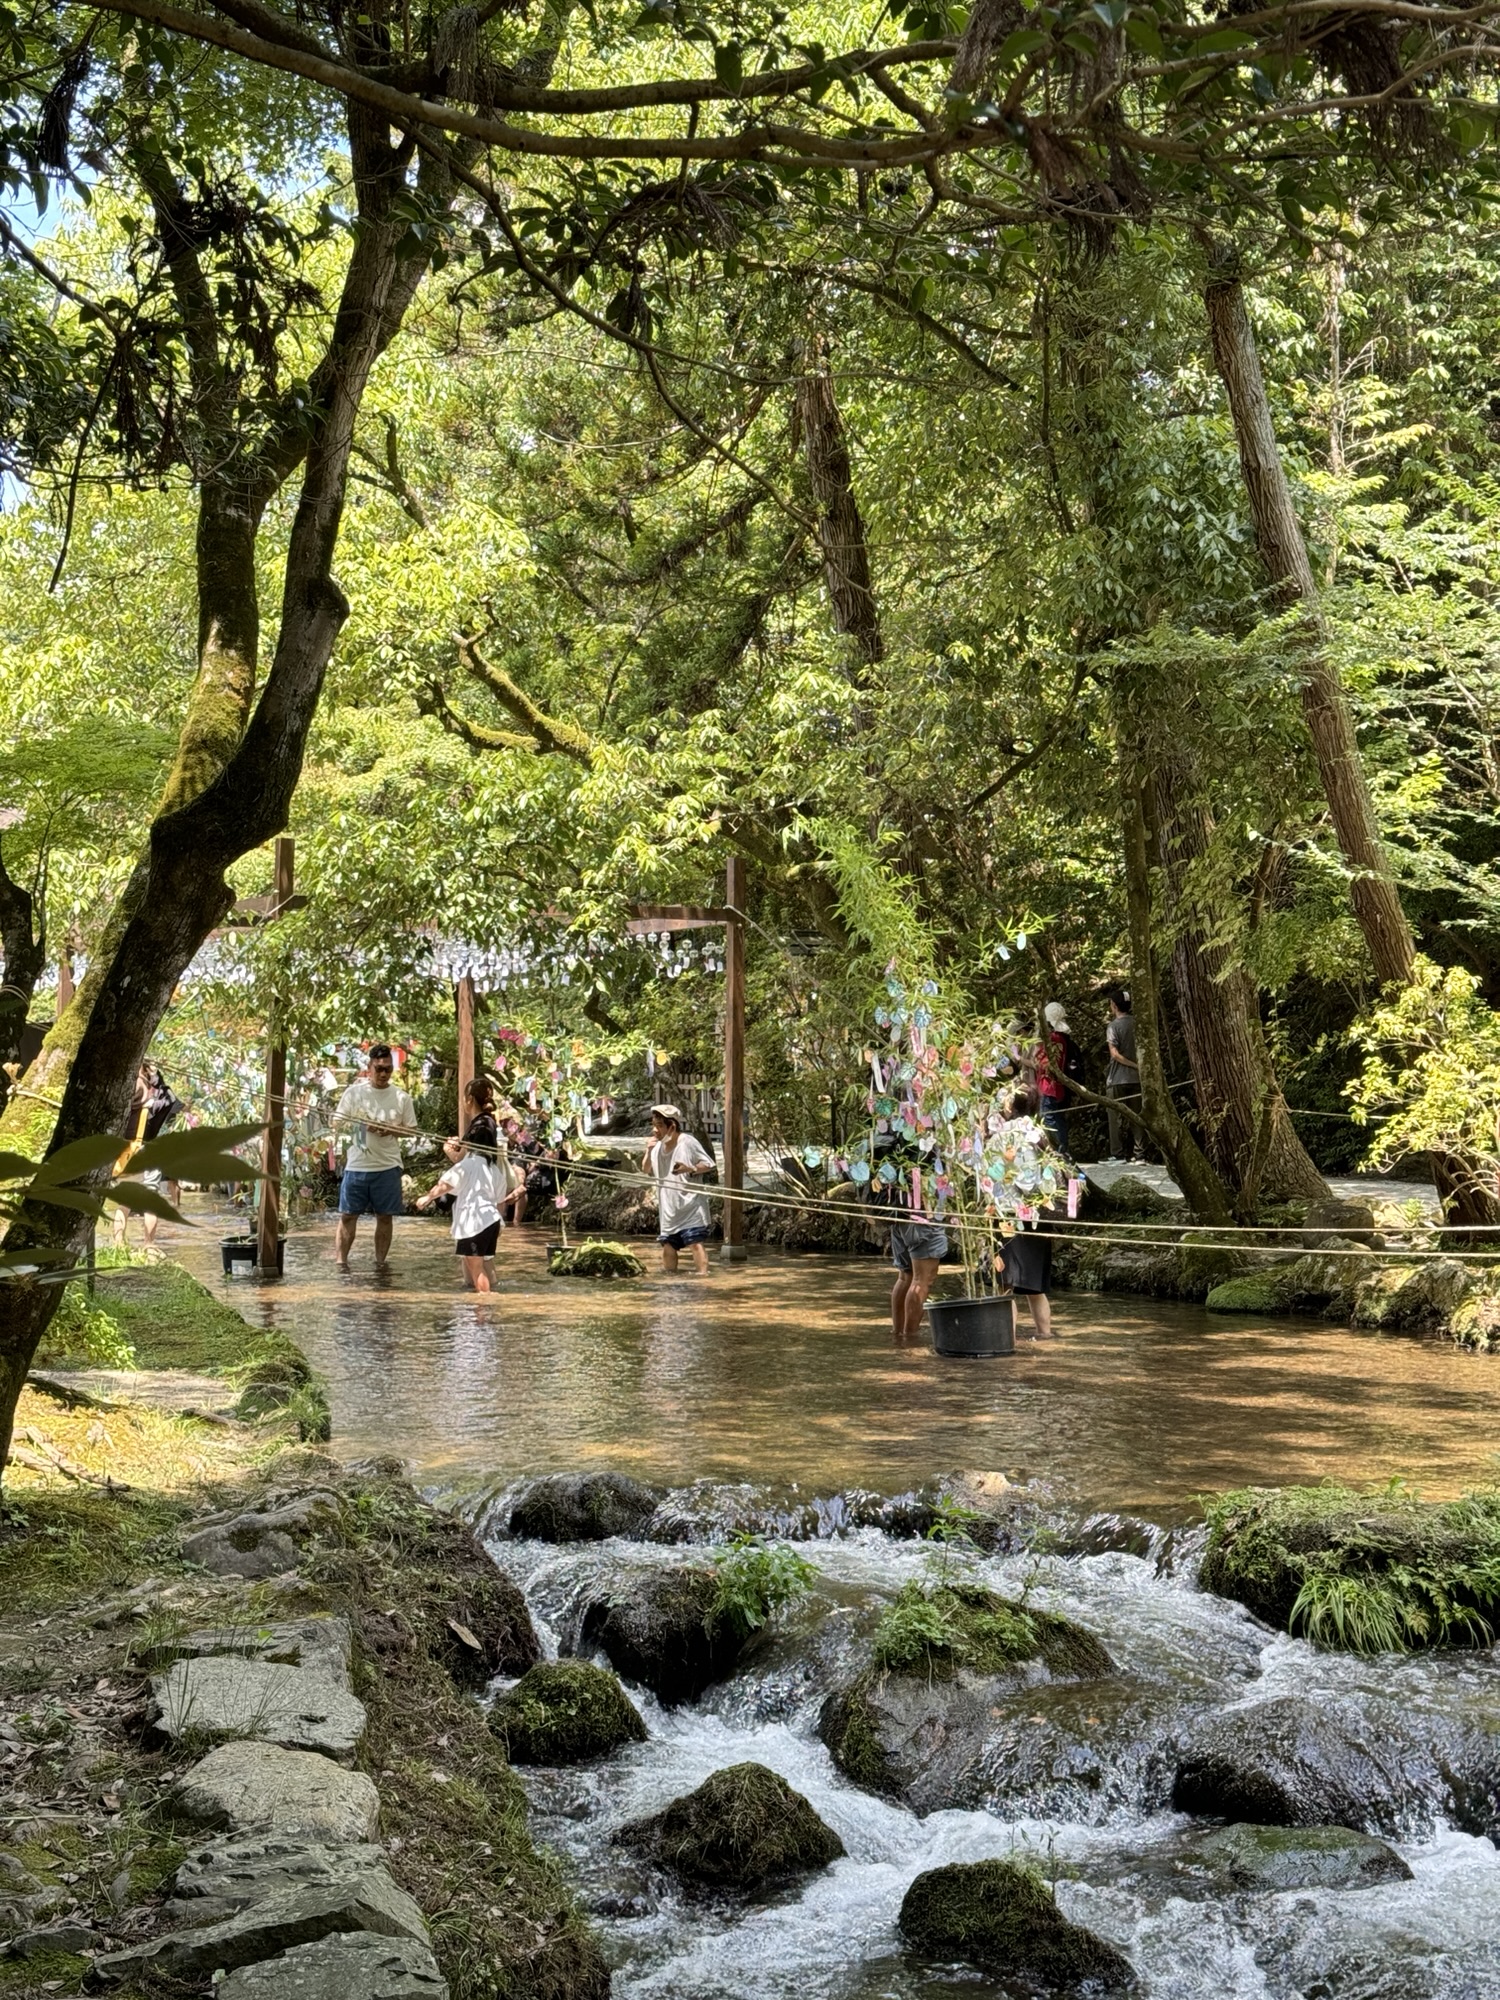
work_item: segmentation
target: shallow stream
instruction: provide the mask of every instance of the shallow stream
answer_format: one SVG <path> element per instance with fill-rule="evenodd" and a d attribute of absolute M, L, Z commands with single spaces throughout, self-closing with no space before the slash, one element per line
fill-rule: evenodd
<path fill-rule="evenodd" d="M 1239 1483 L 1408 1477 L 1437 1498 L 1493 1478 L 1500 1359 L 1308 1322 L 1227 1318 L 1147 1299 L 1058 1295 L 1058 1340 L 991 1363 L 946 1363 L 891 1341 L 879 1263 L 758 1253 L 746 1268 L 607 1286 L 547 1279 L 540 1231 L 503 1241 L 500 1290 L 488 1301 L 463 1297 L 440 1225 L 403 1221 L 390 1279 L 333 1271 L 326 1228 L 293 1235 L 285 1285 L 232 1281 L 227 1293 L 252 1321 L 286 1327 L 328 1379 L 342 1453 L 400 1452 L 430 1489 L 478 1511 L 497 1561 L 523 1586 L 549 1650 L 575 1645 L 582 1603 L 636 1565 L 684 1561 L 690 1550 L 622 1542 L 557 1547 L 508 1539 L 494 1494 L 529 1473 L 609 1467 L 672 1486 L 705 1479 L 763 1482 L 826 1533 L 801 1545 L 820 1573 L 813 1599 L 728 1682 L 691 1707 L 668 1710 L 633 1688 L 651 1738 L 587 1769 L 526 1773 L 539 1835 L 568 1857 L 613 1959 L 618 2000 L 993 2000 L 1008 1989 L 971 1969 L 925 1965 L 903 1955 L 895 1921 L 904 1889 L 923 1868 L 1024 1852 L 1055 1882 L 1060 1907 L 1128 1953 L 1144 2000 L 1496 2000 L 1500 1993 L 1500 1858 L 1491 1842 L 1446 1826 L 1435 1799 L 1409 1814 L 1396 1840 L 1414 1879 L 1369 1890 L 1209 1891 L 1183 1859 L 1189 1822 L 1169 1806 L 1174 1741 L 1203 1715 L 1290 1691 L 1356 1703 L 1378 1738 L 1381 1713 L 1452 1719 L 1500 1733 L 1500 1656 L 1490 1653 L 1369 1661 L 1316 1653 L 1195 1588 L 1194 1494 Z M 815 1735 L 819 1706 L 876 1607 L 932 1557 L 924 1544 L 845 1525 L 839 1495 L 855 1487 L 895 1493 L 958 1466 L 1039 1479 L 1054 1522 L 1091 1553 L 997 1557 L 978 1564 L 985 1582 L 1071 1615 L 1101 1638 L 1124 1674 L 1120 1684 L 1043 1688 L 997 1716 L 996 1789 L 973 1809 L 915 1813 L 846 1782 Z M 800 1888 L 743 1906 L 688 1897 L 610 1843 L 614 1830 L 744 1759 L 769 1764 L 806 1796 L 846 1843 L 847 1855 Z M 173 1252 L 217 1286 L 217 1229 L 171 1233 Z M 1137 1525 L 1081 1521 L 1100 1508 L 1145 1516 Z"/>

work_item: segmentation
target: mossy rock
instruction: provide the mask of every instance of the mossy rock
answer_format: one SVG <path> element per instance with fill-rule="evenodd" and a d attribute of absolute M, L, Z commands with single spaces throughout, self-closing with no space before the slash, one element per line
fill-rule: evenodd
<path fill-rule="evenodd" d="M 1245 1275 L 1250 1259 L 1212 1230 L 1189 1230 L 1181 1237 L 1177 1253 L 1177 1286 L 1180 1297 L 1201 1298 L 1214 1288 Z"/>
<path fill-rule="evenodd" d="M 1337 1486 L 1313 1488 L 1245 1489 L 1223 1495 L 1208 1508 L 1209 1539 L 1199 1574 L 1202 1587 L 1240 1602 L 1267 1623 L 1311 1637 L 1318 1643 L 1356 1651 L 1410 1650 L 1433 1645 L 1488 1645 L 1500 1616 L 1500 1496 L 1485 1493 L 1446 1503 L 1428 1504 L 1398 1489 L 1372 1495 Z"/>
<path fill-rule="evenodd" d="M 1352 1309 L 1356 1287 L 1363 1277 L 1370 1254 L 1360 1246 L 1333 1241 L 1320 1250 L 1256 1270 L 1215 1285 L 1207 1294 L 1206 1309 L 1217 1312 L 1252 1312 L 1275 1315 L 1292 1314 L 1346 1314 Z"/>
<path fill-rule="evenodd" d="M 621 1830 L 620 1840 L 650 1853 L 685 1880 L 702 1886 L 750 1889 L 795 1878 L 828 1865 L 846 1852 L 842 1840 L 824 1823 L 806 1799 L 769 1768 L 751 1761 L 719 1770 L 693 1792 L 672 1802 L 663 1812 Z"/>
<path fill-rule="evenodd" d="M 1093 1679 L 1114 1671 L 1114 1663 L 1099 1640 L 1087 1630 L 1060 1616 L 1025 1606 L 979 1586 L 961 1584 L 925 1590 L 918 1584 L 907 1584 L 881 1619 L 874 1636 L 874 1665 L 885 1671 L 930 1679 L 949 1679 L 961 1669 L 975 1676 L 993 1676 L 1032 1662 L 1040 1662 L 1051 1679 Z"/>
<path fill-rule="evenodd" d="M 637 1277 L 644 1274 L 645 1266 L 635 1251 L 623 1243 L 591 1239 L 576 1245 L 553 1245 L 548 1249 L 548 1275 L 593 1278 Z"/>
<path fill-rule="evenodd" d="M 490 1711 L 490 1724 L 512 1763 L 530 1765 L 568 1765 L 605 1755 L 625 1744 L 647 1739 L 645 1723 L 613 1673 L 582 1661 L 560 1661 L 532 1666 L 511 1689 L 499 1697 Z"/>
<path fill-rule="evenodd" d="M 1007 1861 L 947 1865 L 918 1875 L 903 1898 L 898 1923 L 910 1947 L 926 1958 L 949 1961 L 961 1959 L 1023 1986 L 1051 1991 L 1082 1988 L 1099 1994 L 1127 1992 L 1135 1983 L 1131 1964 L 1115 1947 L 1063 1916 L 1047 1887 L 1028 1871 Z"/>
<path fill-rule="evenodd" d="M 1445 1328 L 1478 1282 L 1469 1268 L 1450 1258 L 1439 1258 L 1420 1264 L 1389 1265 L 1369 1275 L 1359 1285 L 1353 1301 L 1354 1324 L 1394 1331 L 1425 1331 Z"/>
<path fill-rule="evenodd" d="M 1208 1291 L 1205 1301 L 1206 1309 L 1211 1312 L 1276 1314 L 1284 1310 L 1279 1303 L 1274 1284 L 1269 1274 L 1263 1272 L 1233 1278 L 1214 1286 Z"/>
<path fill-rule="evenodd" d="M 1387 1882 L 1413 1880 L 1411 1867 L 1386 1842 L 1359 1831 L 1334 1824 L 1290 1827 L 1236 1823 L 1211 1832 L 1196 1843 L 1195 1856 L 1225 1876 L 1230 1886 L 1265 1893 L 1321 1888 L 1366 1888 Z"/>
<path fill-rule="evenodd" d="M 506 1525 L 511 1536 L 555 1543 L 600 1540 L 611 1537 L 637 1535 L 656 1510 L 663 1496 L 660 1491 L 619 1472 L 545 1475 L 529 1483 L 513 1501 Z"/>
<path fill-rule="evenodd" d="M 583 1644 L 598 1643 L 621 1675 L 648 1686 L 667 1705 L 694 1701 L 709 1685 L 728 1678 L 737 1665 L 746 1637 L 719 1615 L 720 1581 L 717 1571 L 704 1563 L 624 1572 L 607 1592 L 584 1607 Z"/>
<path fill-rule="evenodd" d="M 1500 1349 L 1500 1292 L 1494 1291 L 1471 1292 L 1453 1313 L 1448 1326 L 1449 1336 L 1460 1345 L 1475 1351 L 1484 1352 Z"/>
<path fill-rule="evenodd" d="M 820 1711 L 818 1733 L 838 1768 L 854 1783 L 866 1791 L 900 1797 L 903 1787 L 900 1772 L 881 1738 L 880 1719 L 869 1697 L 878 1675 L 869 1669 L 847 1687 L 827 1696 Z"/>

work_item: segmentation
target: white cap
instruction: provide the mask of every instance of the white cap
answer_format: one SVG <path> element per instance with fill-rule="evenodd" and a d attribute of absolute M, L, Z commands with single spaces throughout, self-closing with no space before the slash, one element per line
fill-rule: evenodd
<path fill-rule="evenodd" d="M 1048 1002 L 1044 1010 L 1044 1017 L 1048 1025 L 1055 1030 L 1066 1033 L 1071 1033 L 1064 1004 L 1058 1001 Z"/>
<path fill-rule="evenodd" d="M 669 1103 L 660 1103 L 650 1106 L 651 1114 L 664 1120 L 675 1124 L 680 1128 L 684 1125 L 683 1114 L 679 1107 Z"/>

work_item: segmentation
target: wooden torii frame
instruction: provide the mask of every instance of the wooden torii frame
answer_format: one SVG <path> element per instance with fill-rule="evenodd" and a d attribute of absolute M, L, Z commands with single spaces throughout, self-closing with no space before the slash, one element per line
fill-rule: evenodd
<path fill-rule="evenodd" d="M 722 1255 L 727 1262 L 745 1262 L 747 1257 L 743 1234 L 745 1170 L 744 1116 L 745 984 L 744 967 L 745 861 L 737 857 L 727 862 L 725 907 L 635 904 L 626 928 L 630 935 L 722 927 L 725 933 L 724 1119 L 724 1206 Z"/>
<path fill-rule="evenodd" d="M 282 1168 L 286 1101 L 286 1047 L 278 1043 L 268 1048 L 255 1272 L 265 1281 L 279 1277 L 278 1251 Z M 224 924 L 223 929 L 257 928 L 307 904 L 307 896 L 294 893 L 294 839 L 281 835 L 274 843 L 273 886 L 269 893 L 238 899 Z"/>

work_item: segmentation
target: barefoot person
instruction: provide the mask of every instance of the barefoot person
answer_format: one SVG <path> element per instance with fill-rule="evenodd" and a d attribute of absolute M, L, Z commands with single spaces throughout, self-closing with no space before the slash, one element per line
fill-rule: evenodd
<path fill-rule="evenodd" d="M 659 1237 L 664 1272 L 676 1273 L 680 1250 L 691 1249 L 697 1275 L 708 1275 L 707 1241 L 712 1229 L 707 1195 L 690 1184 L 715 1172 L 715 1162 L 696 1138 L 682 1130 L 682 1112 L 672 1104 L 657 1104 L 651 1110 L 653 1142 L 642 1159 L 642 1172 L 657 1179 L 659 1206 Z"/>
<path fill-rule="evenodd" d="M 1005 1240 L 1003 1247 L 1002 1277 L 1012 1294 L 1026 1303 L 1032 1324 L 1033 1337 L 1040 1340 L 1053 1337 L 1049 1291 L 1051 1281 L 1053 1244 L 1051 1234 L 1037 1235 L 1038 1221 L 1034 1216 L 1019 1220 L 1016 1233 Z M 1038 1119 L 1042 1104 L 1035 1087 L 1026 1087 L 1013 1094 L 1007 1107 L 1007 1119 L 1021 1128 L 1017 1136 L 1029 1144 L 1047 1146 L 1049 1139 Z"/>
<path fill-rule="evenodd" d="M 949 1245 L 945 1227 L 923 1216 L 896 1222 L 892 1229 L 891 1256 L 897 1273 L 891 1296 L 892 1329 L 898 1342 L 913 1339 L 921 1333 L 923 1311 Z"/>
<path fill-rule="evenodd" d="M 490 1293 L 495 1285 L 493 1258 L 503 1226 L 499 1202 L 505 1179 L 504 1149 L 497 1148 L 492 1090 L 486 1079 L 476 1079 L 467 1086 L 465 1111 L 469 1114 L 464 1141 L 449 1139 L 443 1144 L 450 1166 L 429 1191 L 416 1202 L 418 1210 L 429 1211 L 440 1194 L 453 1195 L 452 1231 L 455 1251 L 462 1261 L 466 1286 L 478 1293 Z"/>
<path fill-rule="evenodd" d="M 334 1113 L 334 1127 L 349 1132 L 350 1142 L 341 1183 L 335 1246 L 338 1267 L 347 1272 L 360 1215 L 375 1216 L 375 1270 L 384 1273 L 388 1264 L 394 1217 L 402 1212 L 401 1140 L 416 1129 L 415 1108 L 409 1094 L 393 1085 L 394 1060 L 389 1044 L 375 1043 L 369 1051 L 367 1074 L 346 1088 Z"/>

